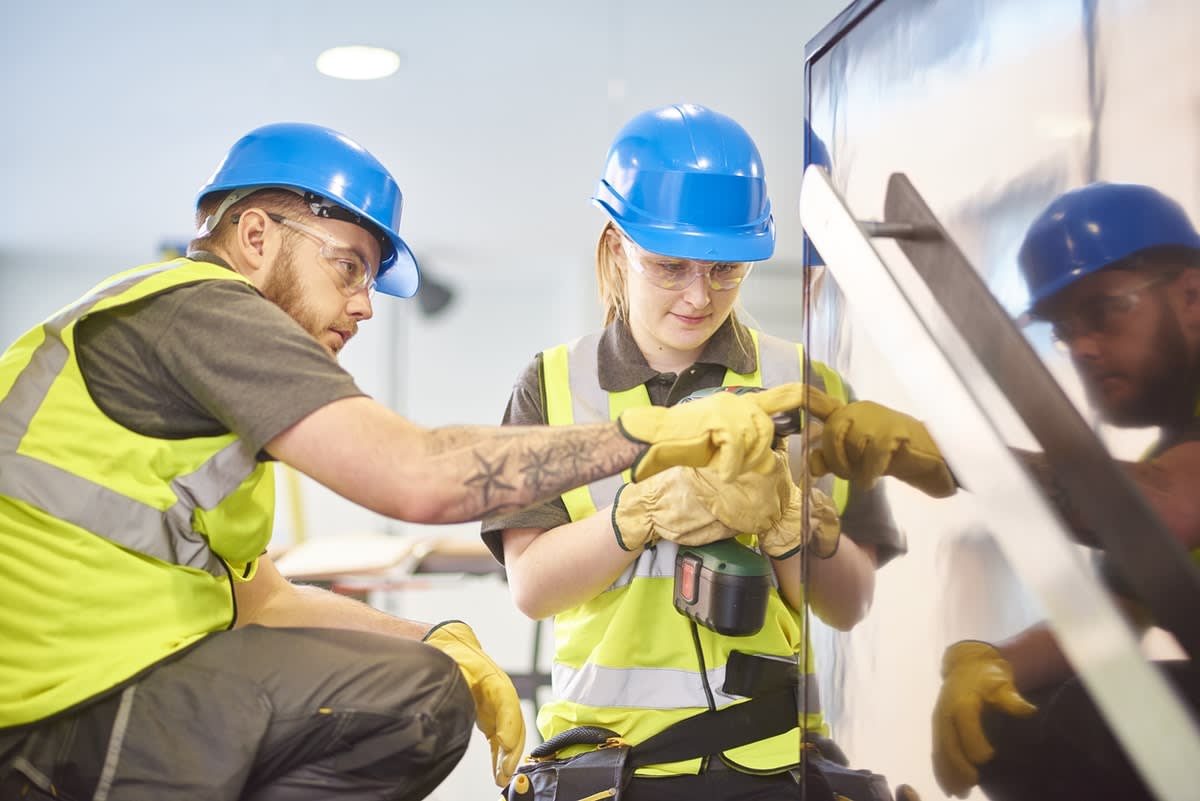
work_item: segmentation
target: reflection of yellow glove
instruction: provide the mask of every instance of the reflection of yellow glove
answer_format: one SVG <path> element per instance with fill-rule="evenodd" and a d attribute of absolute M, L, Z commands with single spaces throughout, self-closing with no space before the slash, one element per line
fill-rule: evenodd
<path fill-rule="evenodd" d="M 1017 717 L 1030 717 L 1038 709 L 1020 695 L 1014 686 L 1012 667 L 991 644 L 975 641 L 963 641 L 951 645 L 943 654 L 942 669 L 943 683 L 934 709 L 932 725 L 933 743 L 933 766 L 936 779 L 944 792 L 964 799 L 978 780 L 977 766 L 987 763 L 995 754 L 983 731 L 981 717 L 984 705 L 993 706 Z"/>
<path fill-rule="evenodd" d="M 622 486 L 614 500 L 612 518 L 613 529 L 620 547 L 627 551 L 637 550 L 660 539 L 667 539 L 684 545 L 700 545 L 735 536 L 738 532 L 732 530 L 715 517 L 712 511 L 697 501 L 690 491 L 690 484 L 687 475 L 695 472 L 695 468 L 675 467 L 656 474 L 647 479 Z"/>
<path fill-rule="evenodd" d="M 811 414 L 824 420 L 820 449 L 815 449 L 810 455 L 810 469 L 818 477 L 830 472 L 870 487 L 882 475 L 894 476 L 934 497 L 946 497 L 955 494 L 957 484 L 937 446 L 922 423 L 911 416 L 870 401 L 860 401 L 844 404 L 811 387 L 807 407 Z"/>
<path fill-rule="evenodd" d="M 750 394 L 716 393 L 710 396 L 672 407 L 637 407 L 625 410 L 618 419 L 621 430 L 630 439 L 650 446 L 633 464 L 633 480 L 640 481 L 671 466 L 712 467 L 726 481 L 745 471 L 766 473 L 772 469 L 771 447 L 774 436 L 774 425 L 769 415 L 798 408 L 804 404 L 805 384 L 793 383 Z"/>
<path fill-rule="evenodd" d="M 809 539 L 806 544 L 813 555 L 823 559 L 832 557 L 837 550 L 841 534 L 841 523 L 834 500 L 816 486 L 811 486 L 809 493 L 808 518 Z"/>
<path fill-rule="evenodd" d="M 510 678 L 485 654 L 472 629 L 462 621 L 451 620 L 436 625 L 425 636 L 423 641 L 443 651 L 457 662 L 466 679 L 475 703 L 478 727 L 487 738 L 491 747 L 494 778 L 498 786 L 505 787 L 515 770 L 523 751 L 525 740 L 524 716 L 516 690 Z"/>

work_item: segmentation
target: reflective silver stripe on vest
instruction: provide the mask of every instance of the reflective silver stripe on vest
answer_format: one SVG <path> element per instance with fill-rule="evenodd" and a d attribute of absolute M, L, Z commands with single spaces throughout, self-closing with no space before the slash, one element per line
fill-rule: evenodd
<path fill-rule="evenodd" d="M 674 578 L 674 564 L 678 547 L 676 543 L 666 540 L 661 540 L 643 551 L 634 562 L 623 571 L 606 590 L 613 590 L 627 585 L 635 579 L 654 578 Z"/>
<path fill-rule="evenodd" d="M 601 334 L 593 333 L 579 338 L 568 346 L 568 380 L 572 402 L 573 420 L 577 423 L 610 422 L 609 394 L 600 388 L 598 377 L 598 348 Z M 590 483 L 588 488 L 596 508 L 601 509 L 608 505 L 624 482 L 621 472 Z"/>
<path fill-rule="evenodd" d="M 769 388 L 803 380 L 799 350 L 796 344 L 759 331 L 759 363 L 763 388 Z"/>
<path fill-rule="evenodd" d="M 698 672 L 665 668 L 607 668 L 588 663 L 577 670 L 557 662 L 552 667 L 552 686 L 555 699 L 600 708 L 641 708 L 654 710 L 684 708 L 708 708 L 708 701 Z M 722 666 L 705 671 L 715 704 L 718 709 L 739 700 L 745 700 L 746 696 L 726 694 L 719 689 L 724 686 L 726 667 Z M 813 715 L 820 711 L 818 683 L 811 678 L 801 683 L 806 699 L 799 708 Z"/>
<path fill-rule="evenodd" d="M 190 474 L 176 478 L 170 485 L 178 501 L 164 512 L 47 463 L 15 453 L 34 416 L 70 356 L 61 336 L 63 329 L 101 301 L 124 292 L 148 276 L 177 266 L 178 262 L 169 262 L 132 274 L 65 309 L 42 325 L 46 335 L 6 396 L 0 399 L 0 493 L 24 502 L 126 548 L 169 563 L 201 569 L 220 577 L 226 572 L 220 559 L 211 551 L 205 538 L 191 528 L 195 509 L 211 509 L 234 492 L 257 466 L 256 456 L 241 440 L 231 443 Z"/>
<path fill-rule="evenodd" d="M 606 591 L 615 590 L 627 585 L 635 579 L 656 578 L 673 578 L 678 545 L 668 540 L 661 540 L 646 548 L 609 586 Z M 778 589 L 778 581 L 774 571 L 768 571 L 768 578 L 772 587 Z"/>

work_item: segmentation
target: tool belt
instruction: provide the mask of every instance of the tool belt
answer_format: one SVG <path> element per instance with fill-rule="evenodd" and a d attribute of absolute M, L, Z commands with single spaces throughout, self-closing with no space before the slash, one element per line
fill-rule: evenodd
<path fill-rule="evenodd" d="M 536 747 L 518 768 L 503 797 L 504 801 L 618 801 L 636 769 L 648 765 L 682 761 L 706 756 L 716 758 L 722 752 L 788 732 L 798 727 L 797 677 L 793 670 L 785 681 L 769 664 L 766 669 L 774 675 L 756 682 L 760 691 L 752 694 L 751 700 L 716 711 L 702 712 L 673 725 L 636 746 L 631 746 L 616 732 L 592 725 L 567 730 Z M 848 769 L 844 755 L 832 740 L 816 735 L 807 735 L 798 755 L 801 765 L 790 772 L 798 783 L 806 783 L 810 801 L 894 801 L 883 776 L 868 771 Z M 598 748 L 560 760 L 558 752 L 572 745 L 594 745 Z"/>

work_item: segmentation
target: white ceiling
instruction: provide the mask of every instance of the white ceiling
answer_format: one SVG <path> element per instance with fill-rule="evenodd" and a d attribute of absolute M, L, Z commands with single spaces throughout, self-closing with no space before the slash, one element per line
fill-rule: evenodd
<path fill-rule="evenodd" d="M 151 260 L 159 241 L 189 235 L 194 194 L 232 142 L 256 125 L 283 120 L 312 121 L 342 130 L 374 152 L 397 176 L 407 201 L 401 231 L 432 272 L 463 281 L 476 271 L 498 268 L 551 276 L 568 260 L 588 262 L 602 217 L 587 201 L 610 140 L 623 121 L 650 106 L 697 101 L 732 115 L 751 131 L 763 153 L 779 226 L 779 259 L 799 259 L 798 188 L 801 172 L 803 45 L 846 4 L 841 0 L 616 0 L 607 3 L 534 0 L 417 3 L 400 0 L 207 2 L 47 0 L 35 3 L 5 0 L 0 16 L 0 90 L 6 123 L 0 129 L 6 190 L 0 197 L 0 253 L 84 253 Z M 313 65 L 317 53 L 329 46 L 352 42 L 392 47 L 403 54 L 400 72 L 380 81 L 346 82 L 319 75 Z M 111 263 L 100 275 L 128 265 Z"/>

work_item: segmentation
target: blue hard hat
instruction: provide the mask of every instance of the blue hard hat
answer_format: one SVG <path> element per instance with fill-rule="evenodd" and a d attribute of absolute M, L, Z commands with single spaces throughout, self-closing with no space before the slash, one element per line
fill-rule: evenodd
<path fill-rule="evenodd" d="M 1170 245 L 1200 249 L 1200 237 L 1181 205 L 1155 189 L 1143 185 L 1098 182 L 1066 192 L 1054 200 L 1032 223 L 1018 252 L 1018 263 L 1029 290 L 1031 306 L 1035 306 L 1080 278 L 1151 247 Z"/>
<path fill-rule="evenodd" d="M 832 170 L 830 155 L 823 141 L 812 131 L 808 119 L 804 123 L 804 164 L 805 170 L 811 163 L 820 166 L 828 171 Z M 804 239 L 804 246 L 808 255 L 806 263 L 809 266 L 824 266 L 823 260 L 806 233 Z"/>
<path fill-rule="evenodd" d="M 392 175 L 378 160 L 358 144 L 337 131 L 311 124 L 299 123 L 276 123 L 263 126 L 246 134 L 235 143 L 196 196 L 197 209 L 206 195 L 217 191 L 274 187 L 287 188 L 319 196 L 314 203 L 314 212 L 350 221 L 381 232 L 381 261 L 375 287 L 381 292 L 398 297 L 410 297 L 417 291 L 420 279 L 415 257 L 398 232 L 403 202 L 402 193 Z M 351 214 L 341 217 L 320 201 L 326 201 Z"/>
<path fill-rule="evenodd" d="M 756 261 L 768 259 L 774 252 L 775 231 L 760 153 L 749 135 L 735 120 L 700 105 L 680 104 L 647 111 L 635 116 L 618 132 L 606 156 L 603 174 L 591 199 L 642 249 L 662 255 L 708 261 Z"/>

